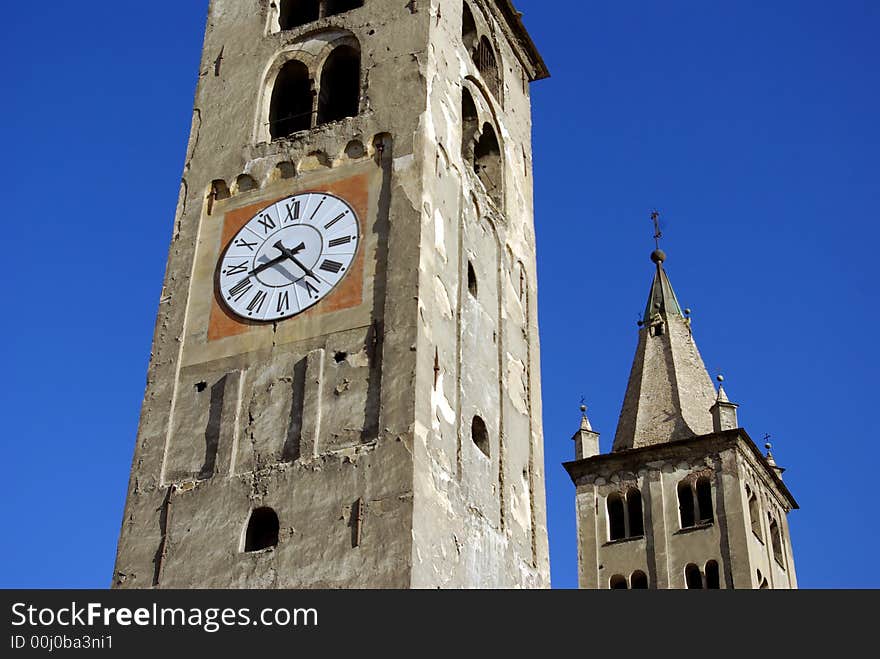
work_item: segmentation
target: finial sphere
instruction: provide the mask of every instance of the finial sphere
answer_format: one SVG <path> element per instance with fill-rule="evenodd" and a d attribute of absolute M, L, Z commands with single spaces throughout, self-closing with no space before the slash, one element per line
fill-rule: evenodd
<path fill-rule="evenodd" d="M 765 447 L 768 451 L 772 449 L 772 444 L 769 442 L 768 441 L 765 445 Z"/>
<path fill-rule="evenodd" d="M 663 263 L 666 259 L 666 253 L 662 250 L 658 249 L 651 253 L 651 260 L 656 264 Z"/>
<path fill-rule="evenodd" d="M 580 407 L 580 411 L 583 413 L 585 413 L 587 410 L 587 406 L 585 405 L 581 405 Z"/>
<path fill-rule="evenodd" d="M 725 379 L 723 375 L 719 374 L 716 378 L 719 383 L 723 383 Z"/>

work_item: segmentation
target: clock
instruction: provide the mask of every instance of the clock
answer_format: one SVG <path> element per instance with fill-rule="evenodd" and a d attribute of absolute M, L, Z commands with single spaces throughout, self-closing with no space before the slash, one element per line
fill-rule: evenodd
<path fill-rule="evenodd" d="M 236 317 L 254 322 L 273 322 L 295 316 L 319 303 L 345 278 L 357 252 L 360 240 L 360 225 L 355 210 L 341 198 L 331 194 L 314 192 L 295 195 L 277 202 L 254 215 L 235 235 L 218 263 L 218 296 L 227 309 Z"/>

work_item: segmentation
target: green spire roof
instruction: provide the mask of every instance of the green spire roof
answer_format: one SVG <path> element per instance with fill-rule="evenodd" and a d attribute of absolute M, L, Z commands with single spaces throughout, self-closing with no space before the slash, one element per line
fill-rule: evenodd
<path fill-rule="evenodd" d="M 666 256 L 664 252 L 659 249 L 652 253 L 651 258 L 658 267 L 652 284 L 643 319 L 644 324 L 648 324 L 654 314 L 658 313 L 667 318 L 672 315 L 683 317 L 682 311 L 671 284 L 663 266 Z"/>

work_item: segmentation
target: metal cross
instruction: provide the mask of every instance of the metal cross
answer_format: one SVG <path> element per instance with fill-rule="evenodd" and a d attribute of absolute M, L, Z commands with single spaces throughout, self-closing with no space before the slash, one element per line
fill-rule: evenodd
<path fill-rule="evenodd" d="M 659 212 L 653 211 L 651 214 L 651 220 L 653 221 L 655 230 L 655 234 L 654 236 L 656 247 L 659 251 L 660 245 L 660 240 L 663 235 L 660 226 L 660 221 L 659 223 L 660 216 Z"/>

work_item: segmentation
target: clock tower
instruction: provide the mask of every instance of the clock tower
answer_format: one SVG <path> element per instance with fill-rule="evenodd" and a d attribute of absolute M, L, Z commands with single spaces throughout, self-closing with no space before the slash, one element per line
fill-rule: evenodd
<path fill-rule="evenodd" d="M 113 578 L 116 588 L 374 588 L 547 587 L 549 583 L 540 387 L 529 83 L 549 75 L 510 0 L 380 2 L 376 0 L 211 0 L 193 118 Z"/>

